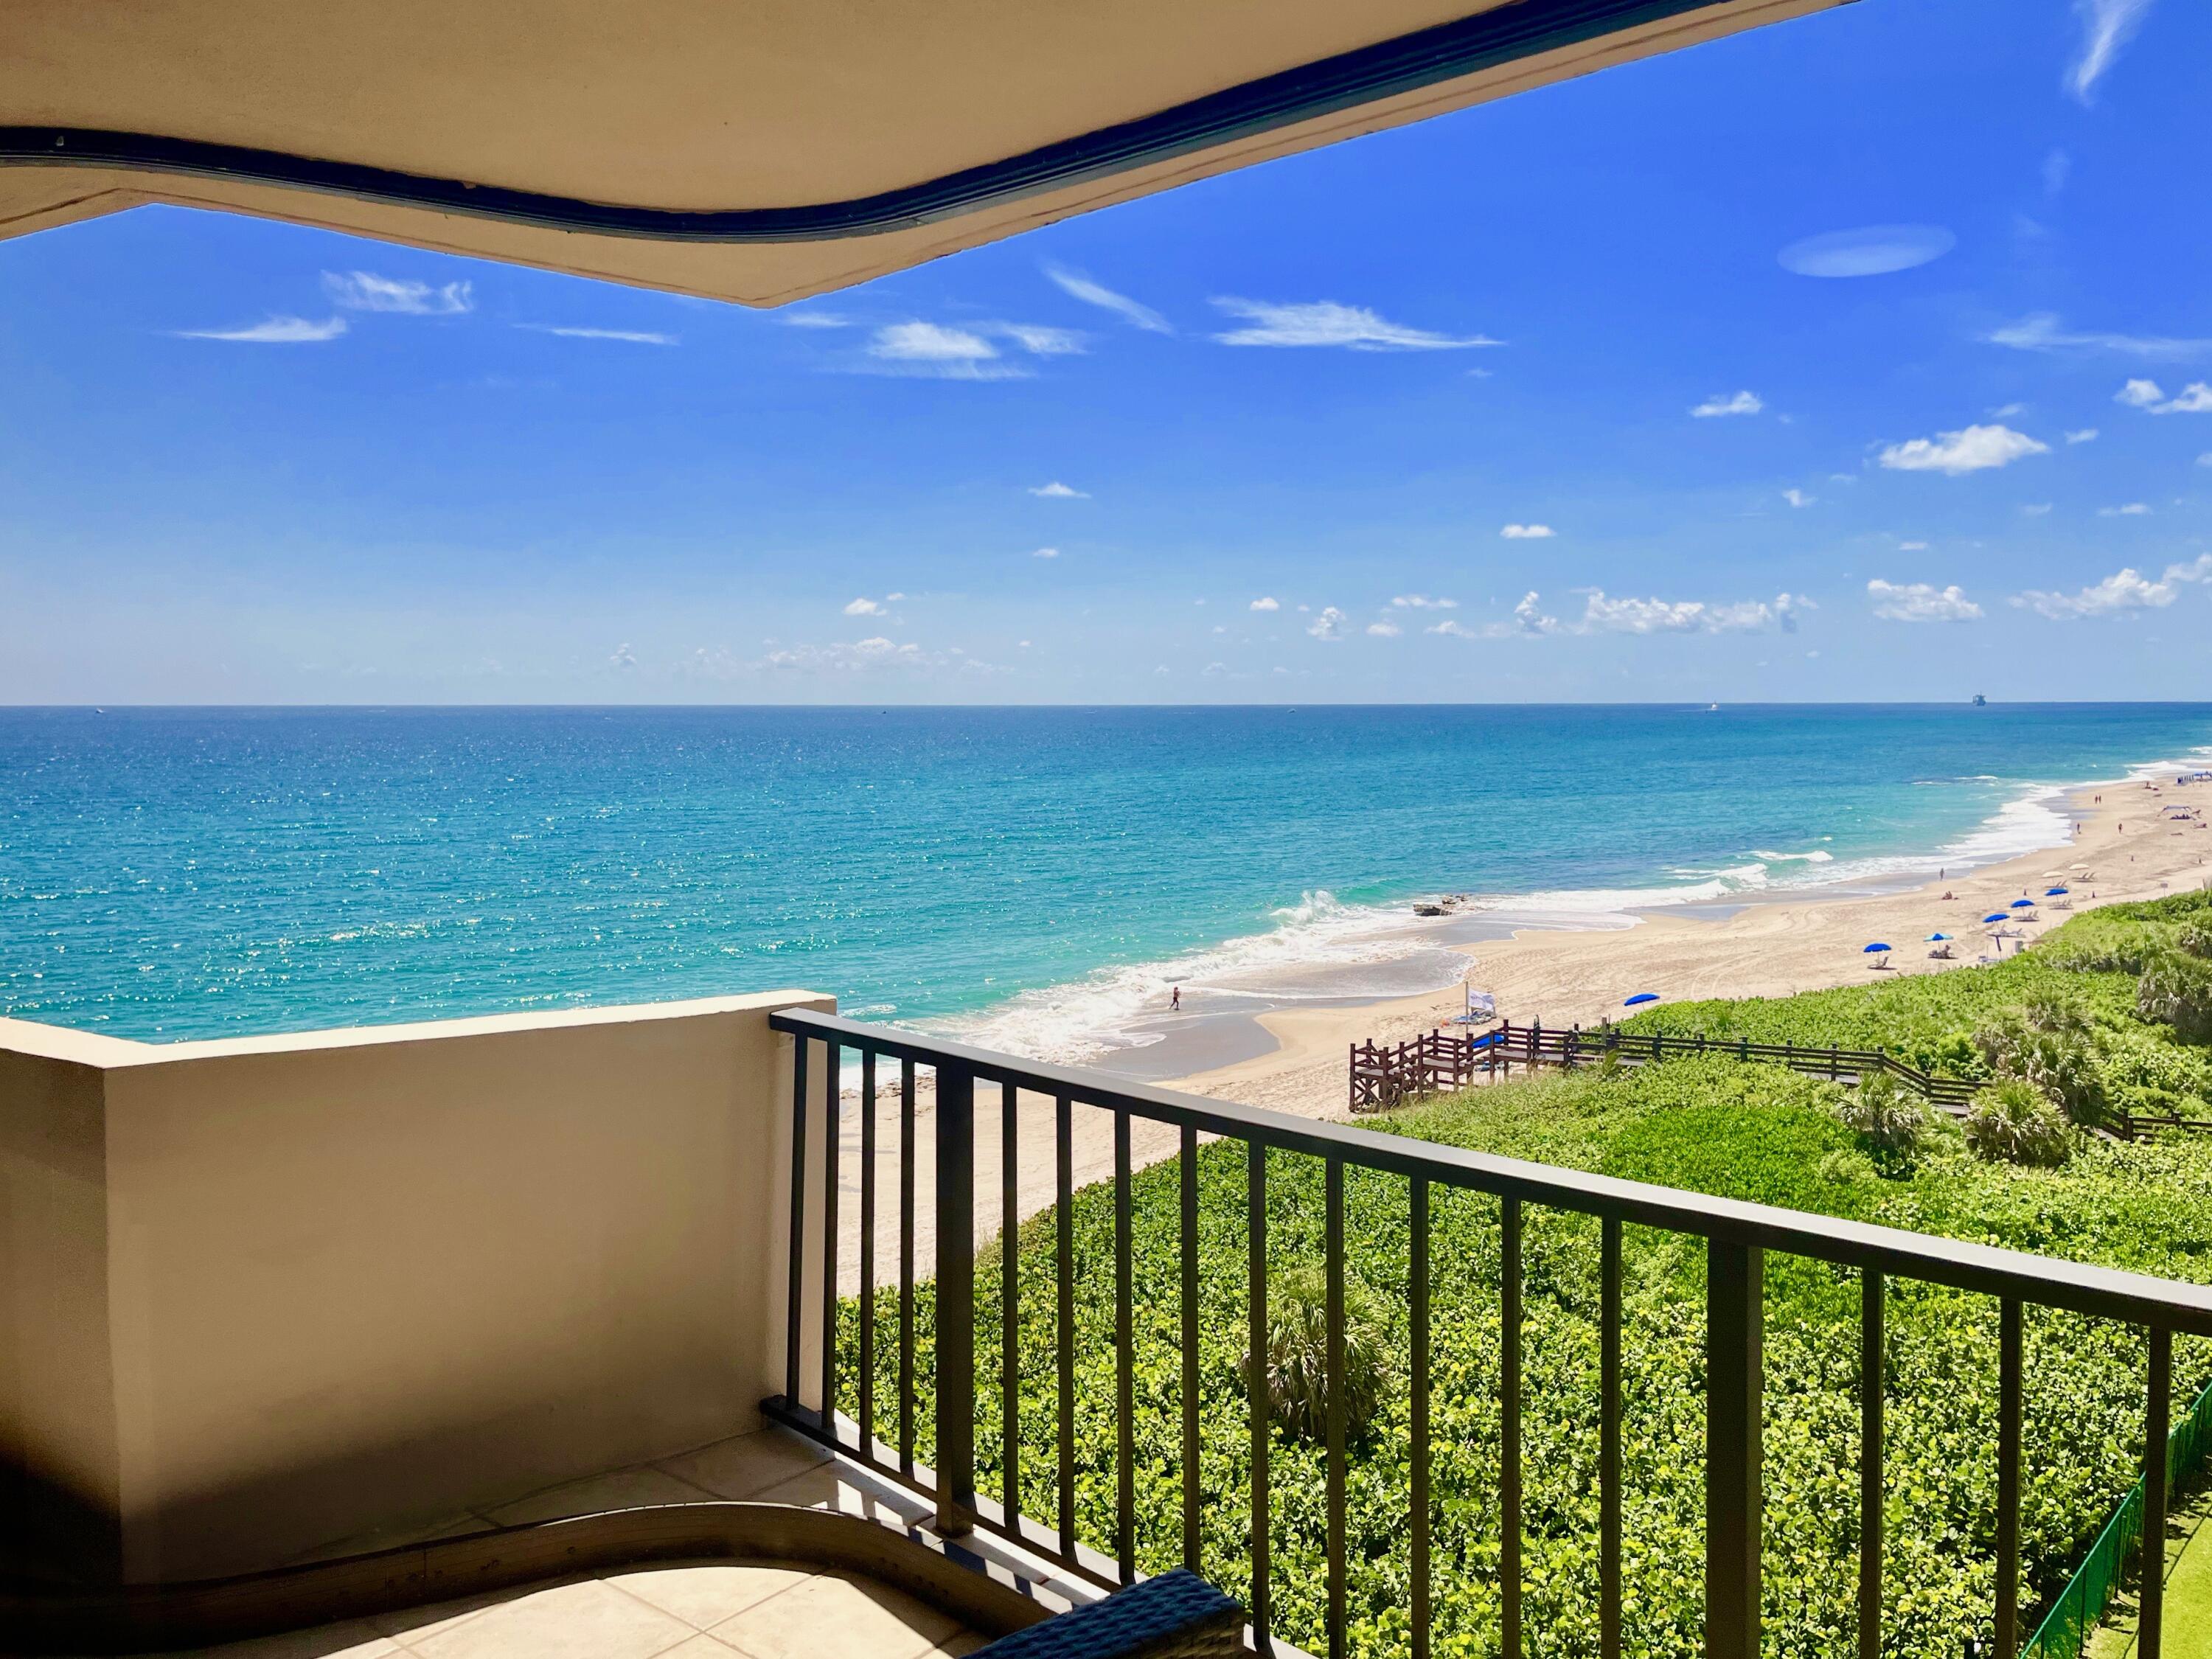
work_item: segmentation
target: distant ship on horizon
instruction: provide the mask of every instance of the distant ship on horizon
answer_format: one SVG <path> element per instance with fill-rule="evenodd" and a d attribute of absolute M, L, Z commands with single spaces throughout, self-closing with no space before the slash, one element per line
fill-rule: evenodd
<path fill-rule="evenodd" d="M 1972 700 L 1972 706 L 1978 708 L 1985 707 L 1987 702 L 1986 697 L 1983 694 L 1975 693 Z"/>

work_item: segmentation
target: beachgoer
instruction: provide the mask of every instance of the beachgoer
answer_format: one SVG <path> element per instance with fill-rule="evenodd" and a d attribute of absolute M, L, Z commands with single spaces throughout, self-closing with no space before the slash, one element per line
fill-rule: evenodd
<path fill-rule="evenodd" d="M 1180 987 L 1171 987 L 1170 1012 L 1179 1012 L 1180 1006 Z"/>

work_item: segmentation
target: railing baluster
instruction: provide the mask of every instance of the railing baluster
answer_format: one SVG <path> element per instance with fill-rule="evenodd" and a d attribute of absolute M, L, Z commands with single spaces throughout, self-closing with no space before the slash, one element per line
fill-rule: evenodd
<path fill-rule="evenodd" d="M 1410 1385 L 1412 1659 L 1429 1659 L 1431 1617 L 1430 1444 L 1431 1340 L 1430 1316 L 1430 1190 L 1427 1177 L 1416 1176 L 1410 1179 L 1409 1208 L 1412 1256 L 1409 1276 L 1411 1370 Z"/>
<path fill-rule="evenodd" d="M 1860 1370 L 1862 1422 L 1857 1654 L 1860 1659 L 1881 1659 L 1881 1644 L 1883 1560 L 1885 1542 L 1886 1280 L 1881 1272 L 1867 1268 L 1862 1275 L 1862 1347 Z"/>
<path fill-rule="evenodd" d="M 936 1252 L 935 1384 L 937 1430 L 937 1528 L 946 1535 L 961 1535 L 973 1529 L 975 1516 L 974 1368 L 974 1119 L 975 1076 L 965 1069 L 941 1064 L 937 1067 L 936 1154 Z"/>
<path fill-rule="evenodd" d="M 2168 1492 L 2172 1334 L 2165 1328 L 2153 1327 L 2149 1332 L 2143 1486 L 2144 1492 L 2137 1644 L 2137 1659 L 2161 1659 Z"/>
<path fill-rule="evenodd" d="M 1344 1166 L 1340 1159 L 1330 1158 L 1325 1163 L 1325 1267 L 1327 1278 L 1326 1404 L 1327 1473 L 1328 1634 L 1330 1659 L 1345 1659 L 1346 1646 L 1346 1428 L 1344 1258 Z"/>
<path fill-rule="evenodd" d="M 861 1115 L 861 1171 L 860 1263 L 861 1285 L 859 1345 L 859 1444 L 862 1457 L 872 1461 L 874 1455 L 875 1313 L 876 1136 L 876 1052 L 870 1048 L 862 1054 Z"/>
<path fill-rule="evenodd" d="M 1500 1544 L 1501 1652 L 1504 1659 L 1520 1659 L 1522 1652 L 1522 1508 L 1521 1424 L 1522 1398 L 1522 1214 L 1518 1197 L 1501 1198 Z"/>
<path fill-rule="evenodd" d="M 1763 1256 L 1760 1249 L 1714 1237 L 1708 1240 L 1705 1659 L 1760 1659 L 1760 1605 Z"/>
<path fill-rule="evenodd" d="M 1018 1254 L 1018 1089 L 1011 1079 L 1001 1085 L 1001 1194 L 1000 1218 L 1001 1402 L 1003 1477 L 1002 1499 L 1006 1526 L 1018 1536 L 1020 1421 Z"/>
<path fill-rule="evenodd" d="M 1127 1109 L 1116 1109 L 1115 1115 L 1117 1476 L 1116 1520 L 1117 1562 L 1122 1583 L 1135 1582 L 1135 1512 L 1134 1492 L 1133 1278 L 1130 1118 Z"/>
<path fill-rule="evenodd" d="M 1601 1428 L 1600 1659 L 1620 1659 L 1621 1618 L 1621 1420 L 1622 1224 L 1619 1218 L 1607 1216 L 1601 1222 L 1600 1336 L 1601 1340 Z"/>
<path fill-rule="evenodd" d="M 1056 1211 L 1056 1322 L 1059 1428 L 1058 1511 L 1060 1555 L 1071 1562 L 1075 1558 L 1074 1339 L 1072 1190 L 1072 1100 L 1064 1093 L 1055 1098 L 1056 1141 L 1055 1175 Z"/>
<path fill-rule="evenodd" d="M 2023 1371 L 2021 1304 L 2016 1297 L 2003 1297 L 2000 1304 L 2000 1366 L 1996 1596 L 1994 1659 L 2013 1659 L 2018 1650 L 2018 1597 L 2020 1566 L 2021 1443 Z"/>
<path fill-rule="evenodd" d="M 1198 1137 L 1196 1129 L 1185 1126 L 1180 1135 L 1181 1264 L 1183 1565 L 1194 1573 L 1201 1571 L 1202 1494 L 1200 1433 L 1200 1344 Z"/>
<path fill-rule="evenodd" d="M 799 1405 L 804 1289 L 805 1158 L 809 1039 L 794 1035 L 793 1064 L 792 1172 L 789 1190 L 789 1237 L 785 1401 L 794 1411 Z"/>
<path fill-rule="evenodd" d="M 821 1421 L 824 1431 L 835 1437 L 838 1341 L 839 1289 L 838 1285 L 842 1050 L 839 1043 L 826 1043 L 823 1079 L 825 1106 L 823 1139 L 823 1185 L 824 1202 L 821 1327 Z"/>
<path fill-rule="evenodd" d="M 910 1059 L 901 1064 L 900 1265 L 899 1446 L 902 1472 L 911 1477 L 914 1473 L 915 1431 L 914 1358 L 915 1321 L 915 1065 Z"/>
<path fill-rule="evenodd" d="M 1259 1652 L 1272 1654 L 1270 1576 L 1271 1515 L 1269 1486 L 1270 1425 L 1267 1388 L 1267 1148 L 1257 1139 L 1248 1142 L 1248 1233 L 1249 1310 L 1247 1389 L 1250 1410 L 1250 1490 L 1251 1574 L 1249 1606 Z"/>

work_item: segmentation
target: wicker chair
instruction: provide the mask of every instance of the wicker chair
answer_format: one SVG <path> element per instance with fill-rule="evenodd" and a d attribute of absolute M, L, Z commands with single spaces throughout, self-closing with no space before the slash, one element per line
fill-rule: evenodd
<path fill-rule="evenodd" d="M 1240 1604 L 1195 1575 L 1180 1568 L 1122 1589 L 1098 1601 L 1023 1629 L 975 1650 L 970 1659 L 1229 1659 L 1243 1652 L 1244 1610 Z"/>

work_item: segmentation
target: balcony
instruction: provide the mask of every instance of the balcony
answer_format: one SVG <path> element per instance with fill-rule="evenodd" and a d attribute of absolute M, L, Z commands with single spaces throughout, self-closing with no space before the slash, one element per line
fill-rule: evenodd
<path fill-rule="evenodd" d="M 1987 1613 L 2001 1655 L 2021 1650 L 2023 1328 L 2053 1310 L 2136 1328 L 2146 1369 L 2140 1444 L 2166 1444 L 2174 1336 L 2212 1334 L 2212 1289 L 1544 1166 L 1125 1084 L 836 1018 L 826 997 L 790 994 L 160 1047 L 0 1023 L 6 1210 L 12 1607 L 93 1651 L 287 1628 L 312 1652 L 495 1653 L 562 1636 L 563 1651 L 646 1654 L 694 1643 L 950 1652 L 1183 1565 L 1237 1596 L 1258 1649 L 1428 1652 L 1443 1607 L 1490 1622 L 1504 1650 L 1621 1651 L 1656 1571 L 1696 1613 L 1706 1654 L 1755 1655 L 1776 1590 L 1761 1575 L 1770 1443 L 1764 1279 L 1811 1262 L 1856 1306 L 1859 1462 L 1831 1482 L 1852 1494 L 1859 1651 L 1881 1651 L 1890 1534 L 1884 1478 L 1889 1310 L 1929 1286 L 1994 1316 L 1996 1514 Z M 1698 1437 L 1695 1557 L 1638 1539 L 1635 1370 L 1634 1261 L 1658 1240 L 1692 1262 L 1699 1379 L 1657 1410 Z M 1404 1443 L 1362 1444 L 1348 1405 L 1347 1261 L 1402 1252 Z M 1285 1273 L 1305 1266 L 1322 1288 L 1327 1348 L 1304 1430 L 1246 1380 Z M 1565 1413 L 1588 1443 L 1586 1535 L 1536 1502 L 1530 1448 L 1565 1444 L 1534 1413 Z M 1530 1320 L 1559 1306 L 1587 1314 L 1594 1351 L 1583 1398 L 1531 1374 Z M 1482 1373 L 1440 1364 L 1436 1309 L 1495 1296 Z M 1403 1555 L 1381 1563 L 1349 1555 L 1349 1508 L 1394 1515 Z M 1398 1207 L 1403 1234 L 1347 1238 L 1347 1191 Z M 1589 1565 L 1588 1641 L 1551 1583 L 1571 1556 Z M 2168 1498 L 2166 1458 L 2144 1458 L 2144 1528 L 2160 1536 Z M 1138 1201 L 1169 1193 L 1173 1244 L 1137 1237 Z M 1594 1282 L 1563 1277 L 1558 1241 L 1587 1232 Z M 1438 1467 L 1487 1470 L 1474 1519 Z M 2160 1587 L 2146 1585 L 2137 1651 L 2160 1651 Z M 1276 1476 L 1318 1469 L 1317 1504 Z M 1078 1237 L 1111 1273 L 1078 1275 Z"/>

